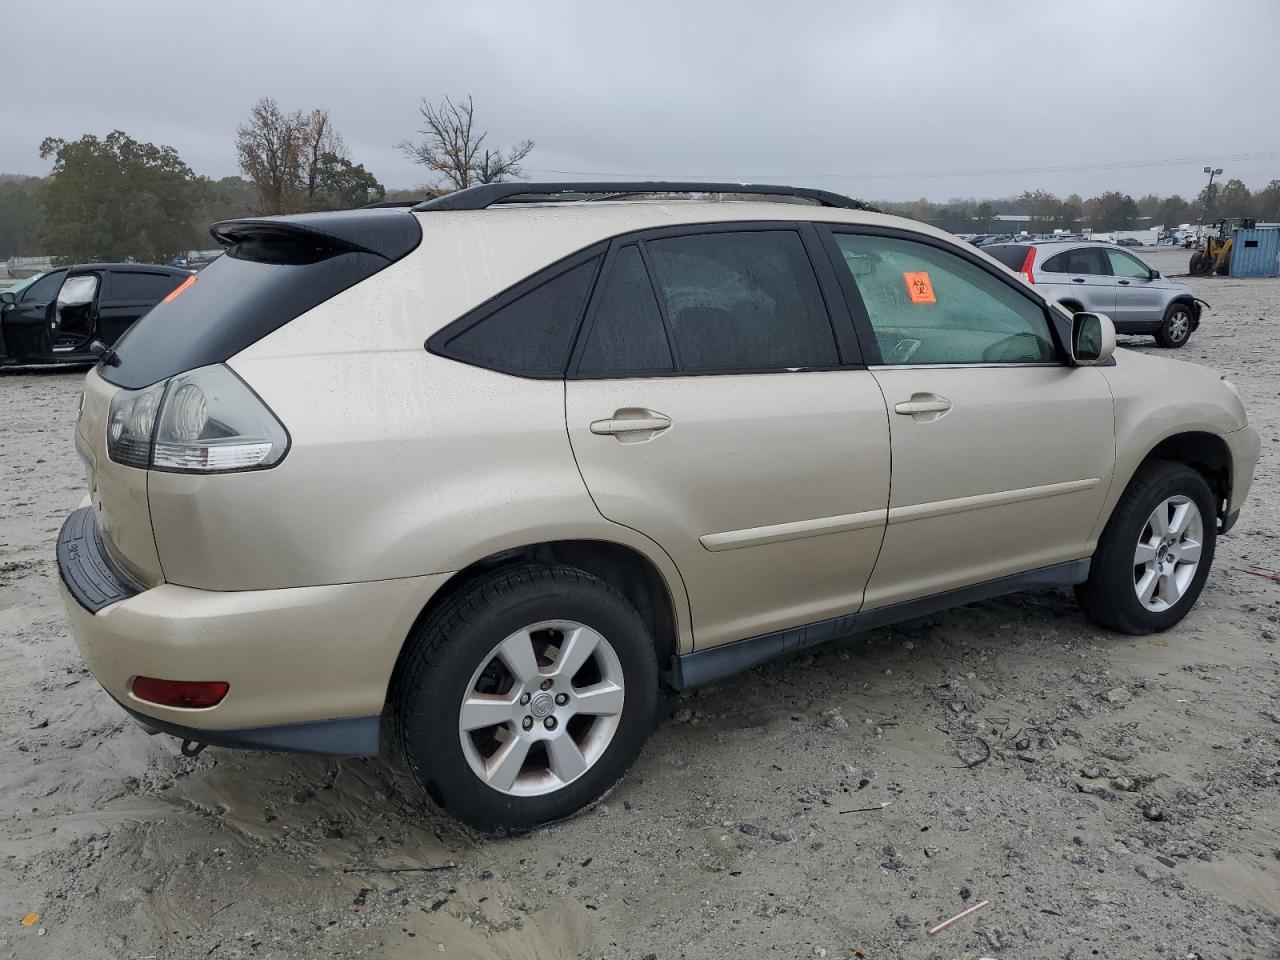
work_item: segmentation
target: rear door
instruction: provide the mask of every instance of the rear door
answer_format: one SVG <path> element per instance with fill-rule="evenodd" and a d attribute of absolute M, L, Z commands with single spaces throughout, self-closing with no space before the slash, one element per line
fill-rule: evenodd
<path fill-rule="evenodd" d="M 60 290 L 50 320 L 51 347 L 54 353 L 67 354 L 81 354 L 87 352 L 89 344 L 94 337 L 96 325 L 96 310 L 100 291 L 102 274 L 97 271 L 87 271 L 78 270 L 67 277 Z"/>
<path fill-rule="evenodd" d="M 887 400 L 892 438 L 892 489 L 884 544 L 866 592 L 865 609 L 874 609 L 1076 560 L 1089 554 L 1088 538 L 1105 498 L 1114 463 L 1112 393 L 1099 369 L 1069 366 L 1043 303 L 1015 282 L 943 241 L 909 232 L 832 227 L 829 240 L 833 262 L 848 267 L 844 277 L 866 358 Z"/>
<path fill-rule="evenodd" d="M 1075 247 L 1065 253 L 1069 285 L 1056 299 L 1070 299 L 1079 302 L 1085 311 L 1102 313 L 1109 316 L 1114 312 L 1116 301 L 1115 278 L 1111 276 L 1110 267 L 1103 248 L 1098 246 Z"/>
<path fill-rule="evenodd" d="M 1162 320 L 1165 294 L 1164 284 L 1161 280 L 1154 277 L 1151 269 L 1136 257 L 1122 250 L 1107 248 L 1105 253 L 1116 284 L 1116 301 L 1112 318 L 1117 326 L 1148 323 L 1153 324 Z"/>
<path fill-rule="evenodd" d="M 183 282 L 184 276 L 156 271 L 136 270 L 111 270 L 108 277 L 99 312 L 99 337 L 108 345 L 112 345 L 135 322 Z"/>
<path fill-rule="evenodd" d="M 697 648 L 841 616 L 857 609 L 880 546 L 888 498 L 889 436 L 885 404 L 872 375 L 865 370 L 832 269 L 808 225 L 769 223 L 658 231 L 612 243 L 566 381 L 566 416 L 572 446 L 587 487 L 603 516 L 648 535 L 673 558 L 686 582 Z"/>

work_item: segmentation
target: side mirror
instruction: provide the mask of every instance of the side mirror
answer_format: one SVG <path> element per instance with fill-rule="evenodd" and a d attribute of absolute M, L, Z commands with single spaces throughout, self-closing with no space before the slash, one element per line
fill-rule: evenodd
<path fill-rule="evenodd" d="M 1155 280 L 1161 277 L 1160 271 L 1152 269 L 1154 270 L 1150 270 L 1149 280 Z"/>
<path fill-rule="evenodd" d="M 1072 321 L 1072 362 L 1078 366 L 1096 365 L 1104 362 L 1112 356 L 1116 345 L 1115 332 L 1113 324 L 1109 317 L 1104 314 L 1080 312 L 1074 315 Z"/>
<path fill-rule="evenodd" d="M 13 292 L 5 291 L 0 293 L 0 303 L 7 305 L 11 305 L 16 303 L 16 296 Z"/>

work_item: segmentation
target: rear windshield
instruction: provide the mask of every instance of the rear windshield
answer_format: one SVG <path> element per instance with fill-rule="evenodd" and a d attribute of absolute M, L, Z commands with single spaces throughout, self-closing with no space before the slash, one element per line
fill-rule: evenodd
<path fill-rule="evenodd" d="M 982 251 L 987 253 L 1006 266 L 1015 271 L 1020 271 L 1025 260 L 1027 253 L 1035 248 L 1026 244 L 1000 244 L 981 247 Z"/>
<path fill-rule="evenodd" d="M 415 248 L 422 235 L 416 217 L 393 209 L 304 215 L 278 219 L 231 221 L 217 226 L 217 236 L 228 251 L 142 316 L 116 344 L 117 365 L 99 365 L 99 375 L 119 386 L 134 390 L 198 367 L 222 362 L 312 308 L 379 271 Z"/>

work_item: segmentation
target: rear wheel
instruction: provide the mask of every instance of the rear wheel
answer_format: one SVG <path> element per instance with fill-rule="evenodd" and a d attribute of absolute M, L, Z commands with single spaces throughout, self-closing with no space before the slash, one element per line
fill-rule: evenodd
<path fill-rule="evenodd" d="M 1216 519 L 1213 494 L 1202 476 L 1187 466 L 1165 461 L 1152 461 L 1142 466 L 1118 503 L 1100 539 L 1092 561 L 1088 580 L 1076 588 L 1076 596 L 1086 614 L 1102 626 L 1128 634 L 1143 634 L 1168 629 L 1180 621 L 1193 606 L 1202 589 L 1212 563 L 1216 541 Z"/>
<path fill-rule="evenodd" d="M 1191 333 L 1194 320 L 1191 308 L 1186 303 L 1176 302 L 1167 307 L 1162 325 L 1154 337 L 1160 345 L 1167 348 L 1180 348 L 1187 343 Z"/>
<path fill-rule="evenodd" d="M 461 589 L 416 630 L 397 679 L 394 706 L 400 743 L 414 777 L 447 812 L 482 829 L 530 827 L 567 816 L 601 798 L 614 787 L 637 756 L 652 726 L 657 692 L 657 668 L 654 644 L 637 612 L 615 590 L 581 570 L 563 566 L 529 566 L 497 571 Z"/>

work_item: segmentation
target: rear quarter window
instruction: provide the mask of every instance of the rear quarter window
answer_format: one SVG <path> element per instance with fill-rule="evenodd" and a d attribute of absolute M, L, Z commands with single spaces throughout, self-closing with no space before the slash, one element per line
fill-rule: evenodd
<path fill-rule="evenodd" d="M 1041 272 L 1052 273 L 1064 273 L 1068 272 L 1068 252 L 1061 252 L 1047 259 L 1039 268 Z"/>
<path fill-rule="evenodd" d="M 428 347 L 432 351 L 465 363 L 519 376 L 542 378 L 562 376 L 603 256 L 596 256 L 545 280 L 529 290 L 517 290 L 514 296 L 501 296 L 497 304 L 481 307 L 475 320 L 466 318 L 429 340 Z"/>
<path fill-rule="evenodd" d="M 985 252 L 1010 269 L 1016 271 L 1021 270 L 1027 254 L 1032 249 L 1029 245 L 1021 244 L 1001 244 L 981 248 Z"/>

